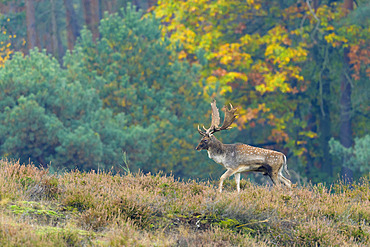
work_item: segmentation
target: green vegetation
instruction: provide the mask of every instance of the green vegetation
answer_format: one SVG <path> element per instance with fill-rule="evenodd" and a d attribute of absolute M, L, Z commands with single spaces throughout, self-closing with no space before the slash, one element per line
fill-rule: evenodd
<path fill-rule="evenodd" d="M 93 0 L 89 1 L 21 0 L 2 0 L 0 7 L 0 246 L 244 246 L 370 246 L 369 104 L 370 50 L 370 4 L 364 0 L 323 1 L 229 0 L 207 1 L 201 0 L 165 1 L 137 0 L 135 7 L 127 1 Z M 233 180 L 225 180 L 225 193 L 219 195 L 214 188 L 223 170 L 203 153 L 196 152 L 194 148 L 199 140 L 196 125 L 208 124 L 211 98 L 216 98 L 220 105 L 230 102 L 237 108 L 239 116 L 233 129 L 222 135 L 225 143 L 240 142 L 283 152 L 296 187 L 291 190 L 259 186 L 242 179 L 242 192 L 237 195 Z M 264 182 L 258 175 L 251 180 Z M 347 178 L 342 182 L 333 182 L 340 178 Z"/>
<path fill-rule="evenodd" d="M 51 171 L 68 170 L 76 168 L 80 170 L 120 168 L 124 162 L 129 162 L 133 171 L 155 172 L 162 171 L 186 178 L 211 173 L 210 166 L 201 166 L 208 157 L 199 155 L 192 150 L 198 139 L 196 128 L 197 121 L 203 118 L 209 106 L 200 93 L 201 87 L 192 84 L 196 80 L 199 67 L 177 59 L 174 52 L 168 49 L 169 41 L 161 37 L 159 22 L 153 18 L 141 18 L 142 13 L 129 6 L 118 14 L 106 15 L 100 25 L 101 39 L 93 43 L 91 32 L 85 28 L 81 32 L 81 37 L 73 52 L 64 56 L 64 67 L 60 66 L 57 60 L 43 51 L 33 50 L 26 56 L 19 52 L 15 53 L 11 60 L 0 69 L 0 156 L 19 159 L 23 162 L 31 161 L 44 167 L 51 167 Z M 123 153 L 128 153 L 122 161 Z"/>
<path fill-rule="evenodd" d="M 138 0 L 135 7 L 126 1 L 93 0 L 89 1 L 21 1 L 0 1 L 0 156 L 46 167 L 52 172 L 77 169 L 84 171 L 113 168 L 117 171 L 146 172 L 156 173 L 161 171 L 183 179 L 206 179 L 219 177 L 222 170 L 203 153 L 193 152 L 199 138 L 196 129 L 198 124 L 208 124 L 211 98 L 216 98 L 220 105 L 230 102 L 238 109 L 239 116 L 233 129 L 219 136 L 226 144 L 239 142 L 283 152 L 286 156 L 293 182 L 311 181 L 315 183 L 335 181 L 339 176 L 354 180 L 369 173 L 369 129 L 369 44 L 370 34 L 368 12 L 370 5 L 364 0 L 323 1 L 219 0 L 152 1 Z M 256 175 L 254 181 L 263 182 Z"/>
<path fill-rule="evenodd" d="M 370 244 L 370 177 L 364 178 L 358 183 L 351 186 L 335 183 L 329 189 L 321 184 L 294 188 L 290 191 L 283 188 L 273 188 L 254 185 L 247 181 L 242 181 L 242 190 L 240 194 L 235 193 L 235 184 L 229 180 L 225 185 L 225 193 L 219 194 L 212 183 L 200 183 L 190 180 L 185 182 L 177 181 L 174 177 L 161 174 L 153 175 L 140 173 L 123 175 L 92 171 L 88 172 L 71 171 L 58 175 L 53 175 L 44 169 L 37 168 L 33 165 L 21 165 L 17 162 L 0 160 L 0 245 L 5 246 L 128 246 L 132 245 L 153 246 L 216 246 L 269 246 L 273 245 L 286 246 L 365 246 Z"/>

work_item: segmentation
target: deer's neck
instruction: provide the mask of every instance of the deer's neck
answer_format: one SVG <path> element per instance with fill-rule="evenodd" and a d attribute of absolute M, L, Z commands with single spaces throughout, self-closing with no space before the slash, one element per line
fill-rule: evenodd
<path fill-rule="evenodd" d="M 225 153 L 226 152 L 225 145 L 215 137 L 214 138 L 213 136 L 212 141 L 209 145 L 208 152 L 210 155 L 221 155 Z"/>
<path fill-rule="evenodd" d="M 214 137 L 214 138 L 210 144 L 208 150 L 208 154 L 209 158 L 213 159 L 216 163 L 220 164 L 225 166 L 228 162 L 227 157 L 228 155 L 226 146 L 221 142 Z"/>

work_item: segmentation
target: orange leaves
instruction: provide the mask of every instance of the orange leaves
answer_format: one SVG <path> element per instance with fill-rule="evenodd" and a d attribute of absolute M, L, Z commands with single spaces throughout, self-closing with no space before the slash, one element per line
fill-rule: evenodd
<path fill-rule="evenodd" d="M 348 58 L 350 59 L 350 63 L 353 67 L 352 68 L 354 72 L 352 74 L 352 78 L 356 80 L 360 80 L 360 75 L 361 65 L 365 65 L 363 66 L 366 67 L 370 64 L 370 47 L 368 46 L 362 47 L 359 45 L 351 45 L 350 47 L 350 51 L 348 54 Z M 366 76 L 370 78 L 370 68 L 367 68 L 366 72 Z"/>
<path fill-rule="evenodd" d="M 271 135 L 269 137 L 270 140 L 273 140 L 277 142 L 277 143 L 286 142 L 289 140 L 289 137 L 287 133 L 281 130 L 275 129 L 274 128 L 271 132 Z"/>
<path fill-rule="evenodd" d="M 245 29 L 246 29 L 246 25 L 242 22 L 240 22 L 236 28 L 234 32 L 234 33 L 238 34 L 242 34 Z"/>
<path fill-rule="evenodd" d="M 265 103 L 261 103 L 263 104 L 259 104 L 257 108 L 250 108 L 250 107 L 246 109 L 239 109 L 239 116 L 237 120 L 238 126 L 241 128 L 245 128 L 245 126 L 247 123 L 252 127 L 256 126 L 255 125 L 255 122 L 251 122 L 251 120 L 257 119 L 259 117 L 260 113 L 265 113 L 270 111 L 270 110 L 266 105 Z M 258 119 L 259 123 L 263 123 L 264 121 L 264 119 Z"/>

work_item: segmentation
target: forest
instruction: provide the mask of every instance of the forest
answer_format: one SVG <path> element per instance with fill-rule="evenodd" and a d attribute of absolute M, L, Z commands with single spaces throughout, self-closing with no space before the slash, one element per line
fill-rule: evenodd
<path fill-rule="evenodd" d="M 238 117 L 232 129 L 216 134 L 224 143 L 242 143 L 283 152 L 287 157 L 292 182 L 300 184 L 313 183 L 329 184 L 342 178 L 350 182 L 370 174 L 369 92 L 370 64 L 370 3 L 365 0 L 290 0 L 286 1 L 258 0 L 239 1 L 235 0 L 187 0 L 181 1 L 127 0 L 0 0 L 0 157 L 26 164 L 32 163 L 51 172 L 100 170 L 118 172 L 164 173 L 182 179 L 218 179 L 225 169 L 209 159 L 207 153 L 194 150 L 200 139 L 196 126 L 210 125 L 210 102 L 215 98 L 219 105 L 231 103 L 238 108 Z M 248 175 L 255 182 L 266 182 L 262 176 Z"/>

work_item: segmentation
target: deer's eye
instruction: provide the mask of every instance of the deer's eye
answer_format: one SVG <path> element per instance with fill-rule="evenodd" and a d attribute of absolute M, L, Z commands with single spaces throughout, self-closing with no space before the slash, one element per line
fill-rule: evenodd
<path fill-rule="evenodd" d="M 206 139 L 203 141 L 206 143 L 209 141 Z"/>

